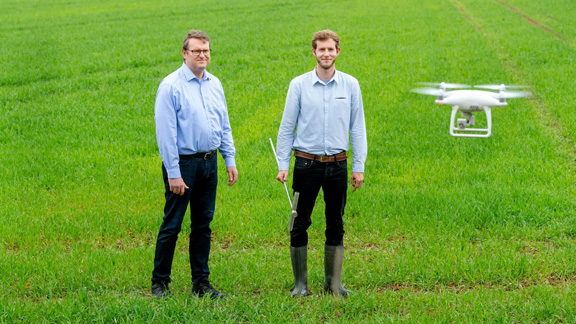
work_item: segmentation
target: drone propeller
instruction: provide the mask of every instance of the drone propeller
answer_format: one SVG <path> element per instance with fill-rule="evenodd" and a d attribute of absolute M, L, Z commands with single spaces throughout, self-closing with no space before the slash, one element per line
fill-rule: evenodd
<path fill-rule="evenodd" d="M 514 98 L 527 97 L 531 95 L 531 93 L 527 91 L 507 91 L 503 93 L 502 92 L 502 96 L 507 99 L 508 98 Z"/>
<path fill-rule="evenodd" d="M 471 86 L 469 85 L 461 84 L 447 83 L 443 82 L 439 83 L 421 82 L 420 82 L 416 84 L 418 84 L 428 86 L 432 86 L 439 87 L 444 89 L 461 88 L 468 88 Z"/>
<path fill-rule="evenodd" d="M 500 90 L 519 89 L 525 89 L 529 88 L 527 86 L 519 85 L 508 85 L 500 84 L 498 85 L 495 84 L 491 85 L 476 85 L 473 87 L 478 88 L 492 90 Z"/>
<path fill-rule="evenodd" d="M 444 91 L 440 89 L 432 88 L 417 88 L 410 90 L 413 92 L 426 95 L 442 96 L 444 93 Z"/>
<path fill-rule="evenodd" d="M 500 99 L 502 101 L 509 98 L 513 98 L 526 97 L 531 95 L 531 93 L 527 91 L 508 91 L 511 89 L 527 89 L 527 86 L 519 85 L 507 85 L 502 84 L 498 85 L 476 85 L 473 87 L 478 88 L 492 90 L 498 90 Z"/>
<path fill-rule="evenodd" d="M 439 83 L 420 82 L 416 84 L 430 86 L 426 88 L 420 88 L 412 89 L 412 92 L 428 95 L 432 95 L 437 96 L 437 100 L 443 100 L 446 89 L 461 88 L 469 88 L 469 85 L 460 84 L 448 83 L 443 82 Z M 437 88 L 428 88 L 431 86 L 434 87 L 439 87 Z"/>

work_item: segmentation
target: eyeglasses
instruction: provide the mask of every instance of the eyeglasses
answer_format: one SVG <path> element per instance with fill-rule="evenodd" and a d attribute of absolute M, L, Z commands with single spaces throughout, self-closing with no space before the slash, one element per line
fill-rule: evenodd
<path fill-rule="evenodd" d="M 193 55 L 197 57 L 200 56 L 201 53 L 205 55 L 203 56 L 209 56 L 211 51 L 212 51 L 211 49 L 199 50 L 193 50 L 187 49 L 186 51 L 190 52 Z"/>

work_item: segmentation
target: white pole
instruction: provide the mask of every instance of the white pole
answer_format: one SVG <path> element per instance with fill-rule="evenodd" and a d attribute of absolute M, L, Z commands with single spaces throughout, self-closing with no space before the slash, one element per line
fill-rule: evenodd
<path fill-rule="evenodd" d="M 279 161 L 277 156 L 273 142 L 271 138 L 269 138 L 270 143 L 277 163 L 278 168 L 279 167 Z M 285 181 L 284 184 L 283 182 L 287 194 L 290 205 L 292 208 L 292 203 L 289 191 L 287 187 L 287 185 Z"/>

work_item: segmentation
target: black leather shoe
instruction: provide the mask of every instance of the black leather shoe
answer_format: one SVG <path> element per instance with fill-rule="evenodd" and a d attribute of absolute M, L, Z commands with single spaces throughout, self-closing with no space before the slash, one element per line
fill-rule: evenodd
<path fill-rule="evenodd" d="M 201 281 L 196 283 L 195 283 L 192 290 L 192 293 L 198 295 L 198 297 L 203 297 L 207 295 L 209 295 L 211 299 L 218 299 L 223 298 L 227 295 L 218 291 L 211 285 L 209 281 Z"/>
<path fill-rule="evenodd" d="M 170 291 L 168 282 L 153 282 L 152 285 L 151 289 L 151 293 L 153 297 L 162 298 L 164 298 L 172 296 L 172 294 Z"/>

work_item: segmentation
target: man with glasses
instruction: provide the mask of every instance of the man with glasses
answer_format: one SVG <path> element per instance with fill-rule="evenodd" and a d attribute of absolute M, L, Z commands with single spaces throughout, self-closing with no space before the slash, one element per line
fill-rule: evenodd
<path fill-rule="evenodd" d="M 347 167 L 347 153 L 349 146 L 349 138 L 353 148 L 352 171 L 350 183 L 354 191 L 362 185 L 363 181 L 364 164 L 367 156 L 367 143 L 362 98 L 358 81 L 353 77 L 335 69 L 335 61 L 340 52 L 340 40 L 337 34 L 329 30 L 316 32 L 312 41 L 312 51 L 317 63 L 315 69 L 292 80 L 288 92 L 284 112 L 277 139 L 277 148 L 279 163 L 279 172 L 276 179 L 284 183 L 287 179 L 292 150 L 294 150 L 295 160 L 292 189 L 300 194 L 293 229 L 290 234 L 290 251 L 295 284 L 292 296 L 308 296 L 307 279 L 307 253 L 308 237 L 307 230 L 311 224 L 311 214 L 321 187 L 324 194 L 326 226 L 325 254 L 324 258 L 325 274 L 324 290 L 336 296 L 348 296 L 349 292 L 341 285 L 341 275 L 344 251 L 343 240 L 344 233 L 343 218 L 347 195 L 348 172 Z"/>
<path fill-rule="evenodd" d="M 217 150 L 221 154 L 225 162 L 230 186 L 237 182 L 238 174 L 235 164 L 235 151 L 224 92 L 220 80 L 205 70 L 210 62 L 211 55 L 210 40 L 207 34 L 198 30 L 190 30 L 183 41 L 182 53 L 184 62 L 181 67 L 169 75 L 161 82 L 156 96 L 155 111 L 156 135 L 162 162 L 162 169 L 165 188 L 165 203 L 163 220 L 157 239 L 152 280 L 152 296 L 163 298 L 171 295 L 169 287 L 172 263 L 176 243 L 188 205 L 190 205 L 191 229 L 189 240 L 189 252 L 193 286 L 192 293 L 202 297 L 221 298 L 226 295 L 214 289 L 209 280 L 210 271 L 208 266 L 211 238 L 210 224 L 214 216 L 217 182 Z"/>

